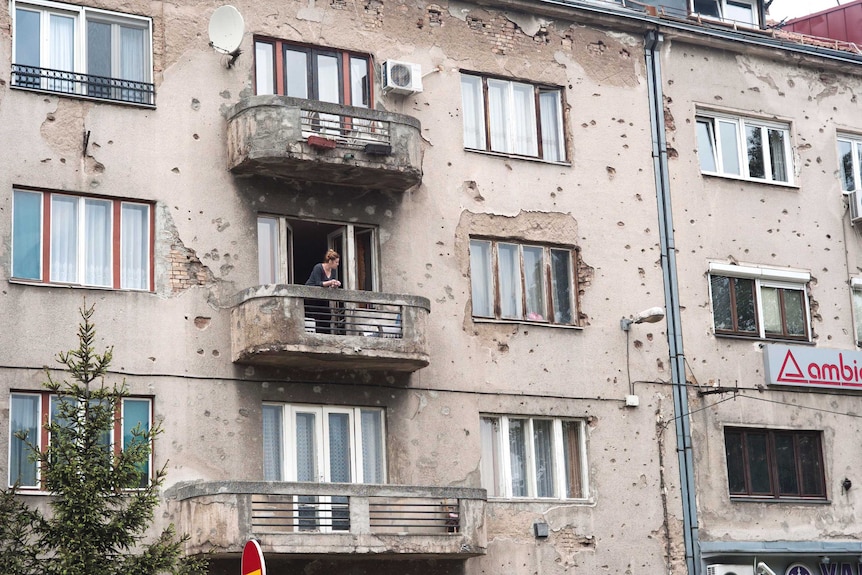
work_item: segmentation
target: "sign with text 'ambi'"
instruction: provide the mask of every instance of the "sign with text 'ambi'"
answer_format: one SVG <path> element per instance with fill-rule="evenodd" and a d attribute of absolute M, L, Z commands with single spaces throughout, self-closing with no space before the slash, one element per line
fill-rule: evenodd
<path fill-rule="evenodd" d="M 764 346 L 764 356 L 766 383 L 770 385 L 784 385 L 862 390 L 862 352 L 811 347 L 768 344 Z"/>

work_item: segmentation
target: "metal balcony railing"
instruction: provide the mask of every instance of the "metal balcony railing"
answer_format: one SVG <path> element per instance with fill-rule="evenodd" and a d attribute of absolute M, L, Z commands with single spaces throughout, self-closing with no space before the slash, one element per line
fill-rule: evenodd
<path fill-rule="evenodd" d="M 151 107 L 155 105 L 155 97 L 154 84 L 145 82 L 120 79 L 82 73 L 30 66 L 13 64 L 11 82 L 13 86 L 42 92 L 48 92 L 109 101 L 142 105 Z"/>

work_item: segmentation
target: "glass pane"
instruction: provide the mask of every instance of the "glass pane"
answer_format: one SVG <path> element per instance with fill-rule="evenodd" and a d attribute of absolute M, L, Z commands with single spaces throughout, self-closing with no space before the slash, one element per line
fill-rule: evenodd
<path fill-rule="evenodd" d="M 725 9 L 724 19 L 749 24 L 755 24 L 755 13 L 751 4 L 738 2 L 727 1 Z"/>
<path fill-rule="evenodd" d="M 531 156 L 538 156 L 538 148 L 535 103 L 535 88 L 528 84 L 512 83 L 512 114 L 511 119 L 513 128 L 512 135 L 512 153 Z"/>
<path fill-rule="evenodd" d="M 580 438 L 581 424 L 577 421 L 562 421 L 563 446 L 566 482 L 566 498 L 580 498 L 584 496 L 581 484 L 581 471 L 582 465 L 580 455 Z"/>
<path fill-rule="evenodd" d="M 742 433 L 725 431 L 725 449 L 727 466 L 729 493 L 734 494 L 743 494 L 747 493 L 745 481 L 744 453 L 743 446 L 743 437 Z"/>
<path fill-rule="evenodd" d="M 545 289 L 544 282 L 545 275 L 544 270 L 544 249 L 539 247 L 523 247 L 524 265 L 524 278 L 526 297 L 526 318 L 531 320 L 546 321 Z"/>
<path fill-rule="evenodd" d="M 856 188 L 862 187 L 862 142 L 856 142 L 854 145 L 856 149 L 856 162 L 854 171 L 856 180 Z"/>
<path fill-rule="evenodd" d="M 771 482 L 769 471 L 769 464 L 767 450 L 768 443 L 766 434 L 754 433 L 747 433 L 747 452 L 751 484 L 751 494 L 768 494 L 772 493 Z"/>
<path fill-rule="evenodd" d="M 278 219 L 270 217 L 258 217 L 258 222 L 257 226 L 258 236 L 259 284 L 262 285 L 279 283 L 278 278 L 278 270 L 280 257 L 278 235 Z"/>
<path fill-rule="evenodd" d="M 571 266 L 571 253 L 567 250 L 551 249 L 551 273 L 554 322 L 562 324 L 574 324 L 574 314 Z"/>
<path fill-rule="evenodd" d="M 853 166 L 852 143 L 848 141 L 843 141 L 839 140 L 838 144 L 840 163 L 840 168 L 842 185 L 842 189 L 846 191 L 855 191 L 855 184 L 853 174 Z"/>
<path fill-rule="evenodd" d="M 144 204 L 123 203 L 121 207 L 121 227 L 120 231 L 121 239 L 120 251 L 121 289 L 149 290 L 149 247 L 150 243 L 149 206 Z"/>
<path fill-rule="evenodd" d="M 279 481 L 283 479 L 282 472 L 283 466 L 282 462 L 283 452 L 282 442 L 283 430 L 283 410 L 282 406 L 272 405 L 262 405 L 262 420 L 263 468 L 265 481 Z"/>
<path fill-rule="evenodd" d="M 542 141 L 542 158 L 548 161 L 565 161 L 564 142 L 562 123 L 562 114 L 559 90 L 540 91 L 539 95 Z"/>
<path fill-rule="evenodd" d="M 308 99 L 308 69 L 307 54 L 303 51 L 298 51 L 289 49 L 285 49 L 284 54 L 285 80 L 286 87 L 285 92 L 286 96 Z"/>
<path fill-rule="evenodd" d="M 755 297 L 754 280 L 741 278 L 733 278 L 734 291 L 736 299 L 737 330 L 741 332 L 753 333 L 757 333 L 757 319 L 755 303 Z"/>
<path fill-rule="evenodd" d="M 366 58 L 350 57 L 350 64 L 351 100 L 351 105 L 365 108 L 369 107 L 370 102 L 369 93 L 368 62 Z"/>
<path fill-rule="evenodd" d="M 15 190 L 13 204 L 13 225 L 12 246 L 13 256 L 12 273 L 13 277 L 39 280 L 41 276 L 42 237 L 41 221 L 42 193 Z"/>
<path fill-rule="evenodd" d="M 470 267 L 472 290 L 472 307 L 474 316 L 485 317 L 493 317 L 494 313 L 493 306 L 493 291 L 491 265 L 491 245 L 489 241 L 470 240 Z"/>
<path fill-rule="evenodd" d="M 34 11 L 17 8 L 15 14 L 15 48 L 16 52 L 15 57 L 15 63 L 21 65 L 39 67 L 41 66 L 40 37 L 40 13 Z"/>
<path fill-rule="evenodd" d="M 340 103 L 341 97 L 339 86 L 339 74 L 338 59 L 334 56 L 319 54 L 316 58 L 316 63 L 317 67 L 316 74 L 317 99 L 324 102 L 336 103 Z"/>
<path fill-rule="evenodd" d="M 723 330 L 732 331 L 734 327 L 731 303 L 730 282 L 730 278 L 722 276 L 711 276 L 710 279 L 714 324 L 716 330 Z"/>
<path fill-rule="evenodd" d="M 321 479 L 318 472 L 316 435 L 315 433 L 316 417 L 314 413 L 296 413 L 296 455 L 297 481 L 311 481 L 316 482 Z"/>
<path fill-rule="evenodd" d="M 486 148 L 484 103 L 481 78 L 468 75 L 461 75 L 461 87 L 463 116 L 464 144 L 465 148 L 484 150 Z"/>
<path fill-rule="evenodd" d="M 722 170 L 720 171 L 726 174 L 741 175 L 738 132 L 738 123 L 718 120 Z"/>
<path fill-rule="evenodd" d="M 345 413 L 329 413 L 328 417 L 329 453 L 329 482 L 352 482 L 351 472 L 350 427 L 349 415 Z"/>
<path fill-rule="evenodd" d="M 522 319 L 521 283 L 519 249 L 517 245 L 499 243 L 498 248 L 498 265 L 501 317 L 506 318 Z"/>
<path fill-rule="evenodd" d="M 526 497 L 528 493 L 527 468 L 526 429 L 526 420 L 520 419 L 509 419 L 509 448 L 512 495 L 515 497 Z"/>
<path fill-rule="evenodd" d="M 139 434 L 148 432 L 150 428 L 150 413 L 151 409 L 149 400 L 126 398 L 123 402 L 122 427 L 122 448 L 125 449 L 134 442 L 142 440 Z M 144 461 L 138 467 L 140 474 L 140 478 L 136 487 L 145 487 L 150 476 L 149 461 Z"/>
<path fill-rule="evenodd" d="M 384 467 L 384 455 L 382 410 L 361 410 L 361 425 L 363 472 L 362 483 L 385 484 Z"/>
<path fill-rule="evenodd" d="M 142 82 L 146 80 L 148 76 L 145 71 L 146 35 L 144 28 L 126 26 L 119 26 L 120 31 L 119 78 L 137 82 Z M 123 97 L 124 100 L 131 99 Z M 139 96 L 135 94 L 136 99 Z"/>
<path fill-rule="evenodd" d="M 261 95 L 268 95 L 275 94 L 274 78 L 275 74 L 274 57 L 274 45 L 266 42 L 255 42 L 255 76 L 256 94 Z"/>
<path fill-rule="evenodd" d="M 111 226 L 112 208 L 112 202 L 104 200 L 85 199 L 85 235 L 84 239 L 85 269 L 85 280 L 86 285 L 107 286 L 112 286 L 112 269 L 111 265 L 112 251 Z"/>
<path fill-rule="evenodd" d="M 49 41 L 49 58 L 48 67 L 57 70 L 72 71 L 74 67 L 75 23 L 75 18 L 56 14 L 50 14 L 49 19 L 50 36 Z M 71 91 L 71 82 L 62 82 L 67 91 Z M 55 89 L 61 89 L 58 85 Z"/>
<path fill-rule="evenodd" d="M 703 15 L 708 16 L 720 17 L 720 13 L 718 0 L 694 0 L 694 11 Z"/>
<path fill-rule="evenodd" d="M 103 22 L 87 21 L 87 74 L 102 76 L 108 78 L 112 77 L 111 46 L 111 25 Z"/>
<path fill-rule="evenodd" d="M 535 463 L 536 485 L 536 496 L 541 497 L 556 497 L 553 434 L 553 422 L 549 420 L 533 420 L 533 439 Z"/>
<path fill-rule="evenodd" d="M 797 477 L 797 465 L 794 447 L 793 437 L 791 434 L 779 433 L 774 434 L 779 490 L 780 495 L 799 495 L 799 487 Z"/>
<path fill-rule="evenodd" d="M 509 108 L 509 89 L 510 83 L 505 81 L 489 79 L 487 80 L 488 92 L 488 106 L 490 129 L 490 148 L 492 151 L 505 152 L 510 152 L 510 147 L 508 141 L 508 135 L 507 122 L 511 115 Z"/>
<path fill-rule="evenodd" d="M 797 442 L 800 462 L 799 462 L 802 474 L 802 495 L 810 496 L 814 495 L 825 496 L 820 439 L 819 435 L 812 434 L 810 435 L 797 435 Z"/>
<path fill-rule="evenodd" d="M 71 283 L 78 282 L 78 198 L 67 196 L 53 195 L 51 199 L 51 235 L 50 246 L 51 250 L 50 273 L 51 281 Z"/>
<path fill-rule="evenodd" d="M 715 141 L 713 130 L 713 124 L 711 120 L 698 120 L 696 126 L 698 145 L 698 151 L 700 162 L 700 167 L 703 172 L 716 172 Z"/>
<path fill-rule="evenodd" d="M 783 289 L 783 294 L 785 318 L 787 335 L 796 336 L 804 336 L 806 333 L 806 325 L 804 305 L 804 293 L 800 290 Z"/>
<path fill-rule="evenodd" d="M 11 394 L 10 429 L 9 482 L 11 486 L 17 482 L 21 486 L 33 487 L 38 485 L 36 461 L 30 461 L 30 451 L 24 441 L 14 435 L 19 434 L 26 434 L 26 440 L 38 446 L 40 445 L 40 430 L 39 425 L 40 395 Z"/>
<path fill-rule="evenodd" d="M 500 497 L 505 495 L 501 475 L 502 465 L 500 451 L 500 427 L 499 418 L 482 417 L 480 423 L 481 445 L 482 446 L 480 468 L 482 488 L 486 489 L 489 497 Z"/>
<path fill-rule="evenodd" d="M 853 313 L 855 325 L 856 341 L 858 342 L 862 342 L 862 290 L 858 289 L 854 289 L 852 293 L 853 309 Z"/>
<path fill-rule="evenodd" d="M 746 136 L 748 159 L 749 176 L 753 178 L 765 178 L 765 160 L 763 146 L 763 132 L 762 128 L 755 126 L 746 126 Z"/>
<path fill-rule="evenodd" d="M 783 334 L 779 289 L 765 287 L 761 289 L 761 294 L 765 332 L 771 334 Z"/>
<path fill-rule="evenodd" d="M 773 181 L 789 182 L 788 171 L 788 165 L 785 144 L 785 137 L 786 133 L 782 130 L 774 129 L 767 129 L 768 134 L 771 164 L 771 173 Z"/>

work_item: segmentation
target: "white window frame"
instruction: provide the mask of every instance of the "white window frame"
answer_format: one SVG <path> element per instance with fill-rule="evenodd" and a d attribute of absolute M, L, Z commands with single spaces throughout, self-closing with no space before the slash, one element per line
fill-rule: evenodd
<path fill-rule="evenodd" d="M 857 347 L 862 347 L 862 277 L 855 277 L 850 279 L 851 288 L 852 314 L 853 318 L 855 339 Z"/>
<path fill-rule="evenodd" d="M 810 272 L 804 271 L 754 267 L 712 262 L 709 266 L 708 284 L 712 326 L 713 332 L 716 336 L 725 337 L 748 337 L 757 339 L 787 341 L 811 341 L 812 333 L 811 316 L 808 286 L 811 277 Z M 712 280 L 714 276 L 719 277 L 738 278 L 754 280 L 754 288 L 755 310 L 757 325 L 757 333 L 749 335 L 742 332 L 730 332 L 717 329 L 715 323 L 715 305 L 712 291 Z M 803 298 L 802 306 L 804 314 L 805 330 L 805 337 L 784 337 L 766 332 L 762 292 L 763 288 L 775 288 L 802 292 Z"/>
<path fill-rule="evenodd" d="M 567 153 L 564 130 L 563 88 L 492 77 L 488 77 L 473 73 L 462 72 L 461 79 L 464 148 L 468 150 L 517 157 L 535 158 L 546 162 L 567 163 Z M 504 118 L 501 133 L 494 137 L 490 108 L 493 104 L 489 94 L 492 86 L 498 88 L 503 96 L 500 100 Z M 518 125 L 516 109 L 520 109 L 516 92 L 530 92 L 532 96 L 527 99 L 527 109 L 523 115 L 524 126 Z M 543 117 L 541 104 L 543 95 L 556 94 L 553 117 Z M 525 132 L 521 135 L 522 143 L 518 143 L 518 132 Z M 553 130 L 552 134 L 545 133 Z"/>
<path fill-rule="evenodd" d="M 759 26 L 759 17 L 758 6 L 756 0 L 707 0 L 714 3 L 719 12 L 718 18 L 723 21 L 734 23 L 747 24 L 753 26 Z M 751 10 L 751 20 L 737 20 L 730 17 L 728 8 L 734 8 L 732 7 L 747 8 Z M 697 11 L 695 0 L 690 0 L 690 9 L 693 13 L 710 18 L 715 18 L 716 16 Z"/>
<path fill-rule="evenodd" d="M 838 148 L 838 157 L 839 163 L 838 172 L 841 183 L 842 189 L 845 194 L 855 191 L 862 194 L 862 136 L 839 133 L 837 137 Z M 843 162 L 843 158 L 846 153 L 850 154 L 851 165 L 850 166 L 851 174 L 845 174 Z M 843 153 L 840 149 L 842 145 L 849 147 L 849 150 Z M 852 180 L 849 187 L 845 175 L 849 175 Z"/>
<path fill-rule="evenodd" d="M 791 126 L 785 123 L 704 111 L 698 111 L 696 115 L 696 137 L 701 173 L 705 174 L 779 185 L 794 185 L 794 162 L 791 143 Z M 761 136 L 761 150 L 764 166 L 764 177 L 755 177 L 750 175 L 749 159 L 746 138 L 747 128 L 760 130 Z M 782 135 L 782 147 L 786 163 L 786 180 L 776 179 L 773 174 L 773 165 L 768 136 L 769 131 L 779 131 Z M 736 158 L 725 158 L 721 125 L 735 127 L 735 140 L 731 143 L 735 146 Z M 704 148 L 700 133 L 700 124 L 709 124 L 708 134 L 710 138 L 711 156 L 711 163 L 715 166 L 714 170 L 704 168 L 704 153 L 708 151 Z M 734 160 L 739 164 L 739 174 L 732 171 L 731 165 Z M 731 144 L 725 140 L 725 144 Z"/>
<path fill-rule="evenodd" d="M 17 281 L 135 291 L 152 291 L 153 241 L 152 235 L 153 215 L 153 205 L 145 202 L 66 193 L 13 188 L 13 212 L 16 194 L 39 196 L 40 206 L 39 216 L 38 277 L 20 277 L 14 275 L 16 247 L 15 242 L 15 226 L 19 221 L 13 217 L 12 252 L 12 278 Z M 53 229 L 45 227 L 46 210 L 53 210 L 54 198 L 73 200 L 76 206 L 76 266 L 74 278 L 70 281 L 55 280 L 51 264 L 51 256 L 46 263 L 43 255 L 46 250 L 50 252 L 53 241 Z M 100 282 L 88 282 L 86 273 L 87 249 L 86 201 L 104 202 L 109 206 L 107 258 L 108 262 L 107 279 Z M 146 246 L 139 256 L 143 259 L 143 267 L 134 271 L 134 276 L 142 277 L 144 281 L 132 286 L 132 280 L 125 275 L 124 261 L 126 257 L 122 248 L 126 239 L 123 234 L 124 206 L 145 208 L 146 222 L 140 231 L 142 235 L 134 240 L 136 244 Z M 119 278 L 114 271 L 119 268 Z"/>
<path fill-rule="evenodd" d="M 74 22 L 74 39 L 71 69 L 63 71 L 86 75 L 91 73 L 88 70 L 88 35 L 87 24 L 92 21 L 111 25 L 112 72 L 110 78 L 121 81 L 120 62 L 119 25 L 144 31 L 144 42 L 141 66 L 142 79 L 124 79 L 134 82 L 153 84 L 153 28 L 151 18 L 112 11 L 45 0 L 11 0 L 12 27 L 13 31 L 12 54 L 12 63 L 20 63 L 14 34 L 18 9 L 34 12 L 40 14 L 40 68 L 57 69 L 51 62 L 49 22 L 51 14 L 72 18 Z M 90 94 L 86 83 L 82 84 L 64 79 L 42 78 L 38 87 L 25 84 L 18 86 L 22 87 L 102 100 L 120 101 L 126 103 L 152 105 L 153 101 L 145 101 L 137 97 L 127 98 L 116 95 L 129 88 L 115 87 L 111 88 L 112 96 L 108 97 Z M 51 84 L 68 84 L 75 87 L 68 89 L 54 89 Z"/>

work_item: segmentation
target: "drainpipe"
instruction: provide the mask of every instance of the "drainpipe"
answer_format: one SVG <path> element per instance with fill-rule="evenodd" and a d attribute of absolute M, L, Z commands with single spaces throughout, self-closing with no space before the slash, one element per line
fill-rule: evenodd
<path fill-rule="evenodd" d="M 683 508 L 683 534 L 688 575 L 700 575 L 701 569 L 693 459 L 681 324 L 679 296 L 679 282 L 677 274 L 666 139 L 660 53 L 663 37 L 657 30 L 649 30 L 645 36 L 645 52 L 652 139 L 652 147 L 659 226 L 661 254 L 666 310 L 666 318 L 676 430 L 677 455 L 679 464 L 681 497 Z"/>

